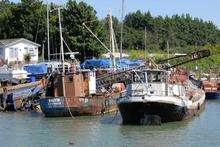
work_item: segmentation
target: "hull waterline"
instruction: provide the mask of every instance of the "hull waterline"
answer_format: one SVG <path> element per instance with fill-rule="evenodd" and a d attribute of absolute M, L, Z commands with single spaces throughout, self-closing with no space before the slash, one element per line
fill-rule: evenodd
<path fill-rule="evenodd" d="M 74 107 L 72 102 L 68 100 L 68 105 L 64 97 L 56 97 L 54 98 L 43 98 L 39 100 L 39 103 L 41 107 L 42 111 L 46 117 L 61 117 L 80 116 L 88 116 L 99 115 L 118 110 L 116 109 L 117 107 L 116 102 L 114 103 L 113 101 L 115 100 L 111 100 L 111 105 L 108 101 L 104 100 L 102 104 L 101 102 L 100 105 L 96 105 L 93 103 L 96 103 L 102 100 L 94 101 L 89 101 L 80 105 L 74 105 Z"/>
<path fill-rule="evenodd" d="M 205 95 L 206 95 L 206 99 L 220 99 L 220 92 L 206 92 Z"/>
<path fill-rule="evenodd" d="M 188 119 L 194 116 L 199 114 L 204 107 L 204 104 L 198 106 L 197 108 L 193 109 L 188 109 L 185 107 L 179 106 L 172 104 L 161 103 L 153 102 L 144 103 L 142 102 L 133 102 L 131 103 L 122 103 L 118 104 L 118 107 L 120 111 L 123 120 L 123 124 L 141 125 L 148 124 L 158 124 L 170 122 L 180 121 L 186 119 Z"/>

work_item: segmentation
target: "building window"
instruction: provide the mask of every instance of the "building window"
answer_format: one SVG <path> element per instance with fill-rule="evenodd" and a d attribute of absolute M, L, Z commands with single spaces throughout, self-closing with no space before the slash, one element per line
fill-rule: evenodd
<path fill-rule="evenodd" d="M 14 52 L 13 54 L 14 50 L 13 48 L 9 48 L 9 57 L 12 58 L 13 58 L 13 57 Z"/>
<path fill-rule="evenodd" d="M 0 48 L 0 55 L 3 56 L 3 48 Z"/>
<path fill-rule="evenodd" d="M 35 56 L 34 48 L 29 48 L 29 49 L 28 53 L 32 56 Z"/>
<path fill-rule="evenodd" d="M 16 58 L 18 56 L 16 56 L 18 53 L 18 48 L 9 48 L 9 54 L 10 58 Z"/>
<path fill-rule="evenodd" d="M 24 47 L 24 53 L 27 54 L 28 54 L 28 47 Z"/>

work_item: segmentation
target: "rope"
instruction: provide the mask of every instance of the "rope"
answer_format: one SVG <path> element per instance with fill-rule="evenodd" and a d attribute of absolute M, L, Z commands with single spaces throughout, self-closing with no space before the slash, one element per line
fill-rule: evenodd
<path fill-rule="evenodd" d="M 67 105 L 68 111 L 72 119 L 73 118 L 74 119 L 75 118 L 72 113 L 70 109 L 69 104 L 66 97 L 64 97 L 65 100 Z"/>
<path fill-rule="evenodd" d="M 62 39 L 63 41 L 69 51 L 69 52 L 73 53 L 73 52 L 69 47 L 65 40 L 64 39 L 63 37 Z"/>

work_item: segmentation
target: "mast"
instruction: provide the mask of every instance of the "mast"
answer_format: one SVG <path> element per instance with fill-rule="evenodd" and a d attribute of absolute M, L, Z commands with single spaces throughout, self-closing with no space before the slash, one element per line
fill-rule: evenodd
<path fill-rule="evenodd" d="M 169 50 L 170 46 L 169 45 L 169 41 L 167 39 L 167 55 L 169 60 L 170 55 L 169 54 Z M 168 63 L 169 65 L 169 61 L 168 59 Z"/>
<path fill-rule="evenodd" d="M 122 54 L 123 42 L 123 29 L 124 25 L 123 21 L 124 17 L 124 1 L 126 0 L 122 0 L 122 8 L 121 21 L 121 32 L 120 45 L 120 58 L 122 58 Z"/>
<path fill-rule="evenodd" d="M 112 18 L 112 14 L 110 9 L 109 11 L 109 15 L 110 19 L 109 17 L 110 21 L 109 23 L 110 29 L 110 39 L 112 51 L 112 57 L 113 67 L 115 70 L 115 49 L 114 34 L 113 25 Z"/>
<path fill-rule="evenodd" d="M 59 19 L 59 23 L 60 37 L 60 47 L 61 53 L 62 67 L 62 80 L 63 94 L 64 98 L 66 96 L 65 89 L 65 80 L 64 82 L 65 78 L 64 80 L 65 72 L 64 60 L 64 56 L 63 41 L 62 32 L 61 17 L 61 12 L 60 14 L 61 7 L 58 7 L 58 13 Z"/>
<path fill-rule="evenodd" d="M 145 60 L 147 57 L 147 45 L 146 40 L 147 36 L 146 31 L 146 25 L 145 27 L 144 38 L 145 38 L 144 42 L 145 46 Z"/>
<path fill-rule="evenodd" d="M 50 38 L 49 33 L 49 26 L 50 28 L 49 23 L 49 8 L 50 10 L 49 5 L 47 1 L 47 42 L 48 56 L 48 61 L 50 61 L 50 41 L 49 36 Z"/>

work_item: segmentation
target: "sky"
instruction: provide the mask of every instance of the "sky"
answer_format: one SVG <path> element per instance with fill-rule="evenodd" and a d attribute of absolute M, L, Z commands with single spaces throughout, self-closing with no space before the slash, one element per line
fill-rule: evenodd
<path fill-rule="evenodd" d="M 215 24 L 220 28 L 220 0 L 125 0 L 125 14 L 139 10 L 145 12 L 149 10 L 152 14 L 154 16 L 162 15 L 163 16 L 167 16 L 165 15 L 171 16 L 175 14 L 183 14 L 188 13 L 192 16 L 201 18 L 207 21 L 211 21 Z M 82 0 L 85 2 L 89 4 L 94 7 L 97 12 L 97 17 L 102 18 L 106 17 L 109 10 L 110 9 L 112 10 L 112 14 L 120 19 L 121 19 L 121 14 L 122 0 Z M 49 0 L 47 1 L 58 3 L 64 3 L 67 1 L 65 0 Z M 20 0 L 13 0 L 11 1 L 17 2 Z M 79 1 L 83 1 L 81 0 L 76 0 Z"/>

